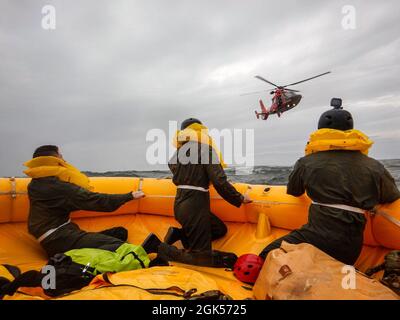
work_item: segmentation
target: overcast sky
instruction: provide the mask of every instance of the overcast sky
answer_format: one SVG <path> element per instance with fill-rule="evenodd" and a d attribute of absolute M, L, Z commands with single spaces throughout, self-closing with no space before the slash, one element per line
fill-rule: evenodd
<path fill-rule="evenodd" d="M 278 1 L 229 0 L 88 1 L 28 1 L 0 0 L 0 176 L 22 175 L 23 163 L 30 158 L 35 147 L 42 144 L 58 144 L 66 159 L 83 170 L 99 171 L 136 169 L 140 170 L 163 169 L 167 166 L 149 166 L 144 155 L 151 143 L 146 141 L 146 133 L 154 127 L 168 131 L 168 120 L 180 121 L 188 117 L 198 117 L 211 128 L 246 128 L 255 130 L 255 164 L 278 165 L 291 165 L 302 155 L 309 134 L 314 131 L 320 114 L 328 109 L 331 97 L 343 97 L 345 107 L 353 114 L 356 127 L 371 136 L 375 142 L 370 155 L 380 159 L 400 158 L 400 25 L 398 1 Z M 294 87 L 302 91 L 303 99 L 297 108 L 278 118 L 272 115 L 268 121 L 256 120 L 254 114 L 260 96 L 269 105 L 269 94 L 240 96 L 244 92 L 271 88 L 253 77 L 258 74 L 276 83 L 283 85 L 331 70 L 332 74 Z M 42 6 L 52 4 L 56 10 L 56 30 L 42 29 Z M 342 25 L 343 5 L 353 5 L 356 10 L 356 29 L 345 30 Z"/>

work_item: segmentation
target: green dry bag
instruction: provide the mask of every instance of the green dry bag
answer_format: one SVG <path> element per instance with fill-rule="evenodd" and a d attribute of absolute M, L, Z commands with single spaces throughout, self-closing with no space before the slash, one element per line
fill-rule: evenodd
<path fill-rule="evenodd" d="M 145 250 L 140 246 L 127 243 L 124 243 L 114 252 L 106 250 L 93 248 L 74 249 L 67 252 L 64 254 L 71 257 L 72 260 L 77 263 L 88 267 L 88 270 L 94 270 L 91 272 L 95 275 L 107 272 L 118 272 L 146 268 L 149 266 L 150 260 Z"/>

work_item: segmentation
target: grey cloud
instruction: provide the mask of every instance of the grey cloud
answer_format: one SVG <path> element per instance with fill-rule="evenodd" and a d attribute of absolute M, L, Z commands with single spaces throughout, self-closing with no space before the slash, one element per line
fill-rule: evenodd
<path fill-rule="evenodd" d="M 372 155 L 378 158 L 400 158 L 400 152 L 394 131 L 398 129 L 399 67 L 400 43 L 397 1 L 352 1 L 357 13 L 357 30 L 346 31 L 341 28 L 342 8 L 348 1 L 323 2 L 309 1 L 220 1 L 25 1 L 2 1 L 0 5 L 0 104 L 1 108 L 0 129 L 0 175 L 21 175 L 23 162 L 28 160 L 35 146 L 46 143 L 60 144 L 66 158 L 82 169 L 94 171 L 138 169 L 153 169 L 146 162 L 146 133 L 153 128 L 168 129 L 168 120 L 179 120 L 191 116 L 199 117 L 212 128 L 252 128 L 256 132 L 256 164 L 292 164 L 304 152 L 304 145 L 311 131 L 315 129 L 319 114 L 327 109 L 331 96 L 342 97 L 355 118 L 359 128 L 377 136 Z M 331 75 L 298 86 L 304 97 L 300 105 L 278 120 L 273 117 L 266 122 L 256 120 L 253 116 L 260 96 L 268 104 L 270 95 L 240 96 L 243 92 L 267 89 L 253 75 L 260 74 L 278 84 L 286 84 L 328 70 L 334 71 Z M 53 4 L 57 11 L 57 30 L 45 31 L 40 27 L 41 9 L 44 4 Z M 381 99 L 392 94 L 392 99 Z"/>

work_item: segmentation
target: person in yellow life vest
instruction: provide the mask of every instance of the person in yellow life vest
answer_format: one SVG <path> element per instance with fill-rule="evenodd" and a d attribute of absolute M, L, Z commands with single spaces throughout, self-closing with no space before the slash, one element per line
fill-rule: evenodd
<path fill-rule="evenodd" d="M 113 228 L 99 232 L 87 232 L 82 230 L 70 220 L 70 212 L 79 210 L 110 212 L 114 211 L 127 202 L 132 200 L 139 199 L 145 196 L 143 192 L 131 192 L 124 194 L 108 194 L 92 192 L 88 177 L 64 160 L 57 146 L 45 145 L 36 149 L 33 155 L 33 159 L 24 164 L 29 168 L 23 172 L 32 179 L 28 186 L 28 194 L 30 202 L 30 209 L 28 221 L 28 230 L 40 243 L 50 257 L 57 253 L 62 253 L 73 249 L 88 248 L 96 248 L 114 251 L 127 240 L 128 233 L 126 229 L 122 227 Z M 161 242 L 151 233 L 143 245 L 147 253 L 155 251 L 152 247 L 157 246 Z"/>
<path fill-rule="evenodd" d="M 361 251 L 363 243 L 363 235 L 366 222 L 364 211 L 373 209 L 377 204 L 390 203 L 400 198 L 400 193 L 393 178 L 380 162 L 368 156 L 368 151 L 373 142 L 363 133 L 353 129 L 353 118 L 349 112 L 339 107 L 323 113 L 319 119 L 318 130 L 311 135 L 305 151 L 306 155 L 297 161 L 289 178 L 287 193 L 294 196 L 301 196 L 305 191 L 312 201 L 309 210 L 308 222 L 299 229 L 269 244 L 259 255 L 265 259 L 270 251 L 280 247 L 282 240 L 293 244 L 304 243 L 310 243 L 339 261 L 351 265 L 355 263 Z"/>
<path fill-rule="evenodd" d="M 237 207 L 251 201 L 248 197 L 238 192 L 228 180 L 224 170 L 225 164 L 219 151 L 213 140 L 208 134 L 208 130 L 198 119 L 190 118 L 182 122 L 181 129 L 174 138 L 173 143 L 177 150 L 169 162 L 169 167 L 173 175 L 173 183 L 178 187 L 174 205 L 175 218 L 182 225 L 181 229 L 171 227 L 168 231 L 163 243 L 160 247 L 159 256 L 168 261 L 177 261 L 189 264 L 211 266 L 223 266 L 224 253 L 212 252 L 212 241 L 222 237 L 226 234 L 227 230 L 225 223 L 210 211 L 210 200 L 209 187 L 211 183 L 224 200 Z M 185 250 L 180 250 L 171 245 L 180 240 Z M 231 263 L 235 258 L 227 253 L 225 257 L 230 257 Z"/>

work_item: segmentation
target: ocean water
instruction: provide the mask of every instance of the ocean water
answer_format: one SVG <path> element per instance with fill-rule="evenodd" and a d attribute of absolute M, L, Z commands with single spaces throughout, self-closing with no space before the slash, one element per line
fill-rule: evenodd
<path fill-rule="evenodd" d="M 292 169 L 292 166 L 256 166 L 253 168 L 228 168 L 226 172 L 230 180 L 234 182 L 240 182 L 252 184 L 282 185 L 287 184 L 289 175 Z M 130 171 L 113 171 L 101 173 L 95 172 L 86 172 L 87 175 L 91 176 L 130 177 L 142 177 L 163 178 L 172 177 L 171 173 L 167 170 L 153 171 L 138 171 L 132 170 Z M 400 159 L 395 159 L 393 160 L 381 160 L 381 161 L 394 178 L 398 187 L 400 188 Z"/>

